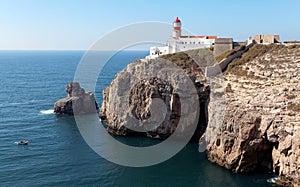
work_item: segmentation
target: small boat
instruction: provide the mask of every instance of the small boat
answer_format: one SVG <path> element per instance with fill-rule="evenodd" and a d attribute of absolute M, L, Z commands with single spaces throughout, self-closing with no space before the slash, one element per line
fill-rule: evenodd
<path fill-rule="evenodd" d="M 22 141 L 18 141 L 17 144 L 20 145 L 28 145 L 28 140 L 20 140 Z"/>

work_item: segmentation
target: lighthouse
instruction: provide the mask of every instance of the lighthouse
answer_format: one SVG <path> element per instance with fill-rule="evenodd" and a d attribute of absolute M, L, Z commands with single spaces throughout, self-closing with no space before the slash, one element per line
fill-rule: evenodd
<path fill-rule="evenodd" d="M 156 58 L 161 55 L 171 54 L 174 53 L 184 51 L 197 49 L 204 48 L 210 48 L 215 45 L 215 39 L 219 38 L 217 37 L 219 36 L 208 36 L 200 35 L 202 36 L 186 35 L 182 35 L 181 30 L 181 21 L 177 16 L 176 18 L 173 22 L 173 32 L 172 37 L 168 38 L 166 44 L 166 46 L 158 47 L 156 46 L 150 47 L 150 55 L 145 58 L 150 59 Z"/>
<path fill-rule="evenodd" d="M 177 16 L 175 20 L 173 23 L 173 38 L 180 38 L 181 36 L 181 22 Z"/>

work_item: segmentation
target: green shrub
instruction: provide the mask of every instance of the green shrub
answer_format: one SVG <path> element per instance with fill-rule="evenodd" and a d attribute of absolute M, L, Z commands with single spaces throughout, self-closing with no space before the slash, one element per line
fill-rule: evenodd
<path fill-rule="evenodd" d="M 248 51 L 243 54 L 241 58 L 234 59 L 228 66 L 226 70 L 226 72 L 237 72 L 234 69 L 255 59 L 256 58 L 261 56 L 273 50 L 278 49 L 284 47 L 284 46 L 274 44 L 266 45 L 259 44 L 255 44 L 255 45 L 248 50 Z"/>

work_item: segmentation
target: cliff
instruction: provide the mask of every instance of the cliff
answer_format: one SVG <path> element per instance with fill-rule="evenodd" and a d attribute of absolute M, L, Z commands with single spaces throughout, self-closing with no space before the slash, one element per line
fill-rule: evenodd
<path fill-rule="evenodd" d="M 70 115 L 79 114 L 87 114 L 94 113 L 98 110 L 98 106 L 95 100 L 94 95 L 92 92 L 87 92 L 82 88 L 81 88 L 79 83 L 77 82 L 70 82 L 66 87 L 66 91 L 69 95 L 67 97 L 59 100 L 54 104 L 54 113 L 59 114 L 66 114 Z"/>
<path fill-rule="evenodd" d="M 173 55 L 169 55 L 153 60 L 138 60 L 128 65 L 126 69 L 118 73 L 112 82 L 103 92 L 104 97 L 100 114 L 101 119 L 107 123 L 109 132 L 118 135 L 138 135 L 164 139 L 170 136 L 176 129 L 180 120 L 184 123 L 182 127 L 182 132 L 191 127 L 194 122 L 197 125 L 195 133 L 191 140 L 198 141 L 204 131 L 207 123 L 207 115 L 205 112 L 208 104 L 209 90 L 209 86 L 206 84 L 203 69 L 199 68 L 199 64 L 206 62 L 213 59 L 213 55 L 211 51 L 207 50 L 192 51 L 200 59 L 196 61 L 185 53 L 178 53 Z M 192 121 L 198 114 L 198 110 L 194 110 L 199 106 L 203 109 L 199 119 L 196 122 Z M 195 99 L 196 103 L 187 103 L 183 104 L 183 100 L 191 100 Z M 196 94 L 198 98 L 194 98 Z"/>
<path fill-rule="evenodd" d="M 234 60 L 229 66 L 223 77 L 225 81 L 225 95 L 219 97 L 213 93 L 211 94 L 210 101 L 208 108 L 209 112 L 209 120 L 205 136 L 207 143 L 207 154 L 209 160 L 236 172 L 267 171 L 273 171 L 279 175 L 277 183 L 284 186 L 295 186 L 300 185 L 300 92 L 299 84 L 300 76 L 300 46 L 266 45 L 255 45 L 239 59 Z M 225 102 L 225 113 L 219 113 L 219 108 L 221 102 Z"/>
<path fill-rule="evenodd" d="M 295 186 L 300 185 L 300 92 L 299 84 L 300 76 L 300 46 L 268 45 L 254 45 L 238 59 L 231 62 L 223 74 L 214 78 L 206 78 L 203 73 L 203 69 L 214 64 L 215 60 L 210 50 L 191 51 L 164 56 L 155 60 L 138 60 L 128 65 L 126 69 L 118 73 L 113 81 L 103 92 L 104 96 L 100 117 L 107 122 L 109 132 L 118 135 L 140 135 L 163 139 L 169 137 L 177 127 L 179 120 L 186 119 L 195 112 L 195 108 L 200 108 L 196 132 L 192 138 L 196 141 L 204 133 L 200 140 L 200 144 L 206 143 L 207 156 L 209 160 L 233 171 L 242 173 L 259 171 L 276 173 L 279 177 L 277 183 L 283 186 Z M 182 77 L 187 74 L 197 92 L 198 102 L 185 106 L 178 94 L 182 93 L 189 93 L 192 87 L 186 86 L 190 82 Z M 161 113 L 164 118 L 155 117 L 151 124 L 142 122 L 153 117 L 153 107 Z M 165 64 L 175 64 L 181 71 L 172 69 L 171 73 L 164 70 Z M 157 99 L 162 100 L 166 108 L 156 105 Z M 161 75 L 167 75 L 171 78 L 167 80 L 164 76 L 156 76 L 159 71 Z M 193 121 L 186 121 L 187 128 Z M 175 85 L 182 81 L 181 87 Z"/>

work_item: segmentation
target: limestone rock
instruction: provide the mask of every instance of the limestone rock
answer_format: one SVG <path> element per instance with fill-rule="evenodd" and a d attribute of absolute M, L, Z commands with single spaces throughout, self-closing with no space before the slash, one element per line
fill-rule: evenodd
<path fill-rule="evenodd" d="M 107 122 L 109 132 L 119 135 L 143 135 L 155 138 L 165 138 L 171 135 L 178 126 L 179 118 L 185 125 L 180 128 L 188 128 L 193 122 L 188 120 L 189 116 L 199 112 L 194 109 L 200 107 L 200 114 L 194 139 L 198 138 L 205 131 L 200 140 L 205 139 L 208 159 L 235 172 L 274 171 L 278 176 L 277 184 L 284 186 L 300 186 L 300 89 L 299 85 L 300 75 L 300 46 L 268 45 L 255 45 L 239 59 L 232 62 L 228 71 L 219 77 L 207 81 L 204 76 L 201 67 L 204 67 L 206 62 L 196 60 L 181 53 L 168 55 L 164 58 L 171 59 L 180 69 L 167 70 L 164 63 L 160 63 L 159 60 L 139 60 L 128 65 L 126 69 L 118 73 L 113 81 L 103 92 L 103 100 L 100 117 Z M 184 97 L 179 96 L 185 93 L 189 93 L 192 88 L 196 88 L 198 101 L 188 105 L 181 99 L 193 100 L 194 94 Z M 188 75 L 189 79 L 185 79 L 184 75 Z M 155 115 L 155 111 L 163 115 Z M 193 87 L 188 83 L 192 81 Z"/>
<path fill-rule="evenodd" d="M 169 137 L 175 130 L 178 126 L 179 120 L 182 124 L 180 133 L 190 128 L 194 122 L 197 126 L 196 132 L 192 139 L 197 141 L 203 133 L 206 127 L 208 96 L 209 98 L 209 86 L 206 84 L 203 71 L 191 57 L 184 53 L 179 53 L 154 60 L 138 60 L 128 65 L 126 69 L 118 73 L 112 82 L 103 92 L 103 101 L 100 113 L 100 118 L 107 123 L 109 132 L 114 134 L 127 136 L 128 135 L 139 135 L 163 139 Z M 202 106 L 200 117 L 196 122 L 192 121 L 197 115 L 198 111 L 194 110 L 198 107 Z M 198 102 L 191 102 L 196 99 Z M 179 60 L 184 58 L 185 61 Z"/>
<path fill-rule="evenodd" d="M 300 47 L 276 46 L 256 46 L 235 63 L 235 67 L 224 74 L 223 77 L 229 87 L 225 92 L 225 97 L 215 96 L 213 88 L 211 92 L 210 102 L 208 107 L 209 115 L 208 127 L 205 133 L 205 137 L 207 142 L 207 149 L 208 159 L 235 172 L 272 171 L 279 176 L 277 183 L 283 186 L 300 186 L 300 89 L 299 85 L 300 75 Z M 266 52 L 249 61 L 250 55 L 254 55 L 258 51 L 263 51 L 264 48 Z M 220 113 L 220 102 L 226 102 L 224 113 Z"/>
<path fill-rule="evenodd" d="M 70 115 L 79 114 L 85 114 L 96 113 L 98 109 L 98 106 L 95 100 L 94 95 L 92 92 L 87 92 L 82 88 L 81 88 L 79 83 L 77 82 L 70 82 L 66 87 L 66 91 L 69 95 L 67 97 L 59 100 L 54 104 L 54 112 L 57 114 L 66 114 Z"/>

